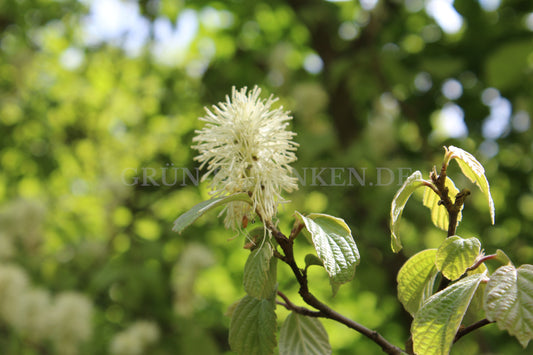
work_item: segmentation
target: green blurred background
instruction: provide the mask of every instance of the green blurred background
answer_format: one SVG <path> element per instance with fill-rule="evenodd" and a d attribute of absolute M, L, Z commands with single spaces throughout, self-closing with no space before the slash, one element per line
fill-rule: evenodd
<path fill-rule="evenodd" d="M 376 0 L 331 2 L 320 0 L 220 1 L 154 0 L 128 1 L 110 0 L 3 0 L 0 4 L 0 348 L 1 354 L 231 354 L 227 342 L 229 319 L 224 314 L 229 306 L 243 295 L 242 272 L 248 251 L 243 249 L 244 238 L 224 229 L 214 213 L 204 217 L 180 236 L 170 231 L 174 218 L 208 197 L 207 184 L 194 185 L 197 165 L 190 144 L 204 107 L 222 101 L 234 86 L 263 87 L 263 98 L 273 93 L 294 116 L 292 126 L 300 146 L 295 167 L 301 174 L 305 168 L 342 167 L 366 171 L 366 183 L 352 186 L 301 186 L 281 212 L 280 227 L 288 232 L 293 211 L 329 213 L 344 218 L 351 227 L 362 257 L 354 281 L 332 298 L 325 271 L 311 268 L 311 291 L 340 312 L 376 330 L 401 347 L 408 338 L 410 318 L 396 299 L 396 274 L 403 262 L 420 249 L 438 246 L 446 234 L 432 226 L 429 212 L 416 197 L 407 205 L 401 229 L 405 247 L 397 256 L 391 252 L 388 222 L 391 201 L 398 186 L 399 168 L 419 169 L 426 173 L 443 159 L 443 145 L 455 145 L 472 153 L 484 164 L 496 207 L 496 226 L 492 226 L 484 197 L 451 166 L 449 173 L 459 187 L 472 188 L 457 234 L 481 239 L 487 254 L 503 248 L 516 264 L 533 263 L 533 132 L 529 124 L 533 109 L 533 3 L 528 0 L 477 0 L 464 1 L 430 0 Z M 451 354 L 525 354 L 515 339 L 490 325 L 458 341 Z M 335 322 L 324 321 L 335 354 L 381 354 L 379 346 Z M 286 267 L 279 265 L 279 288 L 300 305 L 296 284 Z M 375 186 L 379 167 L 393 170 L 395 182 Z M 298 239 L 297 254 L 301 265 L 310 245 Z M 162 167 L 178 174 L 176 182 L 171 174 L 164 187 Z M 278 319 L 281 323 L 288 312 L 279 307 Z M 142 179 L 145 170 L 158 185 Z"/>

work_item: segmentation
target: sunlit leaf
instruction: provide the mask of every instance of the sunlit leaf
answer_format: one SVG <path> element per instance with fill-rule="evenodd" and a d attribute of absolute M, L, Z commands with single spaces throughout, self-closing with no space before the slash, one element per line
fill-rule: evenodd
<path fill-rule="evenodd" d="M 318 257 L 322 262 L 332 282 L 342 284 L 352 280 L 355 273 L 355 268 L 360 260 L 359 252 L 351 233 L 350 229 L 342 219 L 324 214 L 312 214 L 304 216 L 297 212 L 298 216 L 301 218 L 305 225 L 304 233 L 311 241 L 315 248 Z"/>
<path fill-rule="evenodd" d="M 253 297 L 261 299 L 271 298 L 276 289 L 276 263 L 277 259 L 273 257 L 273 253 L 271 245 L 266 242 L 262 246 L 250 253 L 247 260 L 244 268 L 243 285 L 247 294 Z"/>
<path fill-rule="evenodd" d="M 276 345 L 276 329 L 277 325 L 276 321 L 275 304 L 273 300 L 259 299 L 246 295 L 239 303 L 234 310 L 232 315 L 229 332 L 229 342 L 231 349 L 240 355 L 269 355 L 274 353 L 274 349 Z"/>
<path fill-rule="evenodd" d="M 413 346 L 415 354 L 434 355 L 444 355 L 449 353 L 459 327 L 473 296 L 485 274 L 473 274 L 453 284 L 432 296 L 427 300 L 416 314 L 411 329 L 413 340 Z"/>
<path fill-rule="evenodd" d="M 517 270 L 513 265 L 508 265 L 500 267 L 491 275 L 485 291 L 484 308 L 488 319 L 497 323 L 499 328 L 507 331 L 518 339 L 521 345 L 525 348 L 530 340 L 533 339 L 533 265 L 521 265 Z"/>
<path fill-rule="evenodd" d="M 402 247 L 399 234 L 399 224 L 404 207 L 412 193 L 426 182 L 422 177 L 421 171 L 416 171 L 411 175 L 409 176 L 393 198 L 391 206 L 391 219 L 390 223 L 391 235 L 391 247 L 394 252 L 399 252 Z"/>
<path fill-rule="evenodd" d="M 301 315 L 291 312 L 283 324 L 280 331 L 279 348 L 280 355 L 327 355 L 332 353 L 331 347 L 329 343 L 328 335 L 325 329 L 319 319 Z"/>
<path fill-rule="evenodd" d="M 442 243 L 437 252 L 436 259 L 436 265 L 439 271 L 447 278 L 453 281 L 463 275 L 467 268 L 473 265 L 481 250 L 481 242 L 476 238 L 464 239 L 458 236 L 453 236 L 448 238 Z"/>
<path fill-rule="evenodd" d="M 435 260 L 437 249 L 428 249 L 420 252 L 411 257 L 402 267 L 399 272 L 397 277 L 398 287 L 398 298 L 408 312 L 413 316 L 418 310 L 425 300 L 431 296 L 434 283 L 437 273 L 437 269 L 435 265 Z"/>
<path fill-rule="evenodd" d="M 431 218 L 434 225 L 439 228 L 443 230 L 447 231 L 449 226 L 449 216 L 445 206 L 439 203 L 441 199 L 431 188 L 425 186 L 424 191 L 423 204 L 430 209 L 431 213 Z M 446 177 L 446 186 L 449 190 L 448 195 L 452 198 L 458 194 L 459 192 L 454 183 L 449 177 Z M 461 210 L 458 214 L 457 219 L 457 223 L 458 225 L 462 218 L 462 205 Z"/>
<path fill-rule="evenodd" d="M 512 265 L 512 261 L 511 260 L 502 250 L 498 249 L 497 248 L 496 254 L 497 256 L 495 260 L 497 260 L 504 265 Z"/>
<path fill-rule="evenodd" d="M 201 216 L 212 209 L 227 203 L 234 201 L 241 201 L 251 203 L 251 199 L 247 193 L 237 193 L 232 195 L 215 198 L 201 202 L 196 205 L 188 211 L 183 214 L 176 219 L 173 226 L 172 230 L 176 232 L 180 233 L 191 224 L 195 222 Z"/>
<path fill-rule="evenodd" d="M 489 206 L 492 224 L 495 224 L 495 209 L 493 200 L 491 195 L 488 181 L 485 175 L 485 171 L 482 165 L 476 159 L 473 155 L 461 149 L 454 146 L 447 147 L 448 154 L 450 154 L 449 159 L 456 159 L 461 170 L 465 176 L 478 186 L 485 195 Z"/>
<path fill-rule="evenodd" d="M 485 313 L 483 307 L 484 291 L 485 293 L 486 283 L 481 282 L 473 296 L 464 318 L 463 324 L 468 324 L 476 322 L 481 319 L 485 318 Z M 479 273 L 485 273 L 487 270 L 483 263 L 482 266 L 474 270 L 468 272 L 468 275 Z M 479 270 L 481 272 L 475 272 Z"/>
<path fill-rule="evenodd" d="M 312 254 L 307 254 L 304 259 L 306 266 L 316 265 L 317 266 L 323 266 L 323 264 L 322 262 L 316 255 Z"/>

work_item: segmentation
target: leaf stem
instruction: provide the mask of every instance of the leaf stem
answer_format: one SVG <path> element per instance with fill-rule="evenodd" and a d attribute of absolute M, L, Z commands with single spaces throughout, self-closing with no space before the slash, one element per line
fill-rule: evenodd
<path fill-rule="evenodd" d="M 481 257 L 471 266 L 466 269 L 465 274 L 469 271 L 474 270 L 477 268 L 486 261 L 489 260 L 497 258 L 499 256 L 496 254 L 492 254 L 490 255 L 486 255 Z"/>

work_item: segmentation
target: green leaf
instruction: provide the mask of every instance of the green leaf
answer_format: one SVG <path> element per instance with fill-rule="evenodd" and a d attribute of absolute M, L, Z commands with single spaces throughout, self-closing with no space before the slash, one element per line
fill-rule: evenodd
<path fill-rule="evenodd" d="M 297 212 L 298 215 L 304 223 L 306 228 L 304 233 L 311 241 L 315 248 L 318 257 L 322 262 L 329 276 L 332 283 L 342 284 L 352 280 L 355 273 L 355 268 L 360 260 L 359 252 L 351 234 L 351 230 L 343 220 L 326 214 L 311 214 L 306 217 Z"/>
<path fill-rule="evenodd" d="M 449 353 L 459 327 L 473 296 L 485 274 L 474 274 L 462 279 L 430 297 L 419 310 L 415 316 L 411 329 L 413 338 L 414 350 L 416 354 L 432 355 L 435 354 L 443 355 Z"/>
<path fill-rule="evenodd" d="M 253 251 L 260 247 L 264 244 L 265 237 L 267 236 L 265 230 L 263 226 L 260 226 L 253 229 L 247 233 L 246 238 L 244 238 L 244 243 L 243 248 L 248 250 Z"/>
<path fill-rule="evenodd" d="M 264 299 L 271 298 L 276 289 L 276 264 L 277 259 L 273 257 L 273 251 L 271 246 L 267 241 L 262 246 L 250 253 L 246 262 L 244 269 L 243 283 L 246 293 L 251 296 L 260 299 Z"/>
<path fill-rule="evenodd" d="M 172 230 L 176 232 L 180 233 L 186 228 L 193 223 L 200 217 L 207 212 L 212 209 L 227 203 L 235 201 L 240 201 L 247 202 L 251 204 L 251 200 L 247 193 L 244 192 L 216 198 L 215 198 L 201 202 L 196 205 L 188 211 L 183 214 L 176 219 L 173 226 Z"/>
<path fill-rule="evenodd" d="M 305 257 L 304 262 L 305 260 L 306 267 L 308 267 L 312 265 L 320 266 L 324 266 L 323 265 L 322 261 L 315 255 L 313 254 L 307 254 Z"/>
<path fill-rule="evenodd" d="M 334 297 L 337 293 L 341 285 L 341 283 L 335 282 L 330 279 L 330 284 L 332 292 L 332 294 Z"/>
<path fill-rule="evenodd" d="M 431 296 L 437 271 L 435 264 L 435 260 L 437 249 L 428 249 L 420 252 L 411 257 L 402 267 L 399 272 L 397 277 L 398 287 L 398 298 L 408 312 L 409 312 L 413 317 L 425 300 Z"/>
<path fill-rule="evenodd" d="M 497 260 L 503 265 L 513 265 L 511 260 L 505 253 L 505 252 L 499 249 L 497 249 L 496 253 L 497 257 L 494 259 Z"/>
<path fill-rule="evenodd" d="M 500 267 L 491 275 L 485 291 L 484 308 L 488 320 L 495 321 L 500 329 L 508 331 L 510 335 L 515 336 L 524 348 L 533 337 L 533 265 L 521 265 L 517 270 L 513 265 L 508 265 Z"/>
<path fill-rule="evenodd" d="M 482 165 L 476 159 L 473 155 L 461 149 L 451 145 L 447 150 L 448 159 L 456 159 L 457 162 L 461 170 L 466 177 L 478 186 L 485 195 L 488 202 L 492 225 L 495 223 L 495 209 L 493 200 L 491 196 L 488 180 L 485 175 L 485 171 Z"/>
<path fill-rule="evenodd" d="M 329 343 L 328 335 L 320 320 L 316 318 L 300 315 L 292 311 L 286 319 L 283 324 L 280 331 L 279 348 L 279 355 L 327 355 L 332 353 L 331 347 Z"/>
<path fill-rule="evenodd" d="M 473 297 L 463 320 L 463 324 L 467 323 L 470 324 L 478 321 L 481 319 L 486 318 L 485 313 L 483 309 L 483 302 L 486 283 L 481 282 Z M 486 273 L 488 272 L 485 264 L 482 264 L 477 268 L 468 272 L 467 275 L 470 275 L 478 273 Z"/>
<path fill-rule="evenodd" d="M 443 230 L 447 231 L 449 226 L 449 216 L 445 206 L 439 203 L 441 199 L 430 187 L 424 187 L 423 205 L 429 208 L 431 212 L 431 218 L 434 225 L 439 228 Z M 447 176 L 445 184 L 449 191 L 449 196 L 456 196 L 459 191 L 456 187 L 453 181 Z M 462 206 L 457 219 L 457 225 L 461 221 L 462 217 Z"/>
<path fill-rule="evenodd" d="M 276 329 L 277 325 L 276 321 L 275 304 L 273 300 L 259 299 L 246 295 L 239 303 L 233 312 L 230 325 L 229 334 L 229 343 L 232 350 L 241 355 L 270 355 L 274 353 L 274 349 L 276 345 Z"/>
<path fill-rule="evenodd" d="M 224 314 L 226 316 L 230 318 L 232 317 L 234 312 L 236 308 L 239 304 L 241 301 L 242 300 L 238 300 L 229 305 Z"/>
<path fill-rule="evenodd" d="M 412 193 L 419 187 L 424 185 L 426 183 L 430 183 L 423 179 L 420 171 L 415 171 L 412 175 L 408 177 L 402 186 L 398 191 L 392 201 L 391 208 L 391 220 L 390 224 L 391 234 L 391 247 L 394 252 L 398 252 L 401 250 L 402 246 L 399 235 L 399 224 L 404 207 Z"/>
<path fill-rule="evenodd" d="M 458 236 L 453 236 L 448 238 L 442 243 L 437 252 L 436 259 L 436 265 L 439 271 L 447 278 L 453 281 L 463 275 L 467 268 L 473 265 L 481 250 L 481 242 L 476 238 L 464 239 Z"/>

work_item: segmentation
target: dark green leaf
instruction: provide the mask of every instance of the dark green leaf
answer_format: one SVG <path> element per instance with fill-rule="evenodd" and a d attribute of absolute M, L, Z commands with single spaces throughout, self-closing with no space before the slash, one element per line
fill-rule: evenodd
<path fill-rule="evenodd" d="M 230 325 L 229 334 L 229 342 L 231 349 L 240 355 L 270 355 L 274 353 L 274 349 L 276 345 L 276 321 L 275 304 L 273 300 L 262 300 L 246 295 L 239 303 L 233 312 Z"/>
<path fill-rule="evenodd" d="M 308 317 L 291 312 L 286 319 L 281 328 L 279 343 L 279 351 L 280 355 L 327 355 L 332 353 L 331 347 L 329 343 L 328 334 L 318 318 Z"/>
<path fill-rule="evenodd" d="M 276 288 L 276 266 L 277 259 L 273 257 L 272 246 L 266 241 L 263 246 L 250 253 L 246 262 L 244 269 L 244 273 L 243 282 L 244 288 L 248 295 L 260 299 L 272 298 Z"/>

